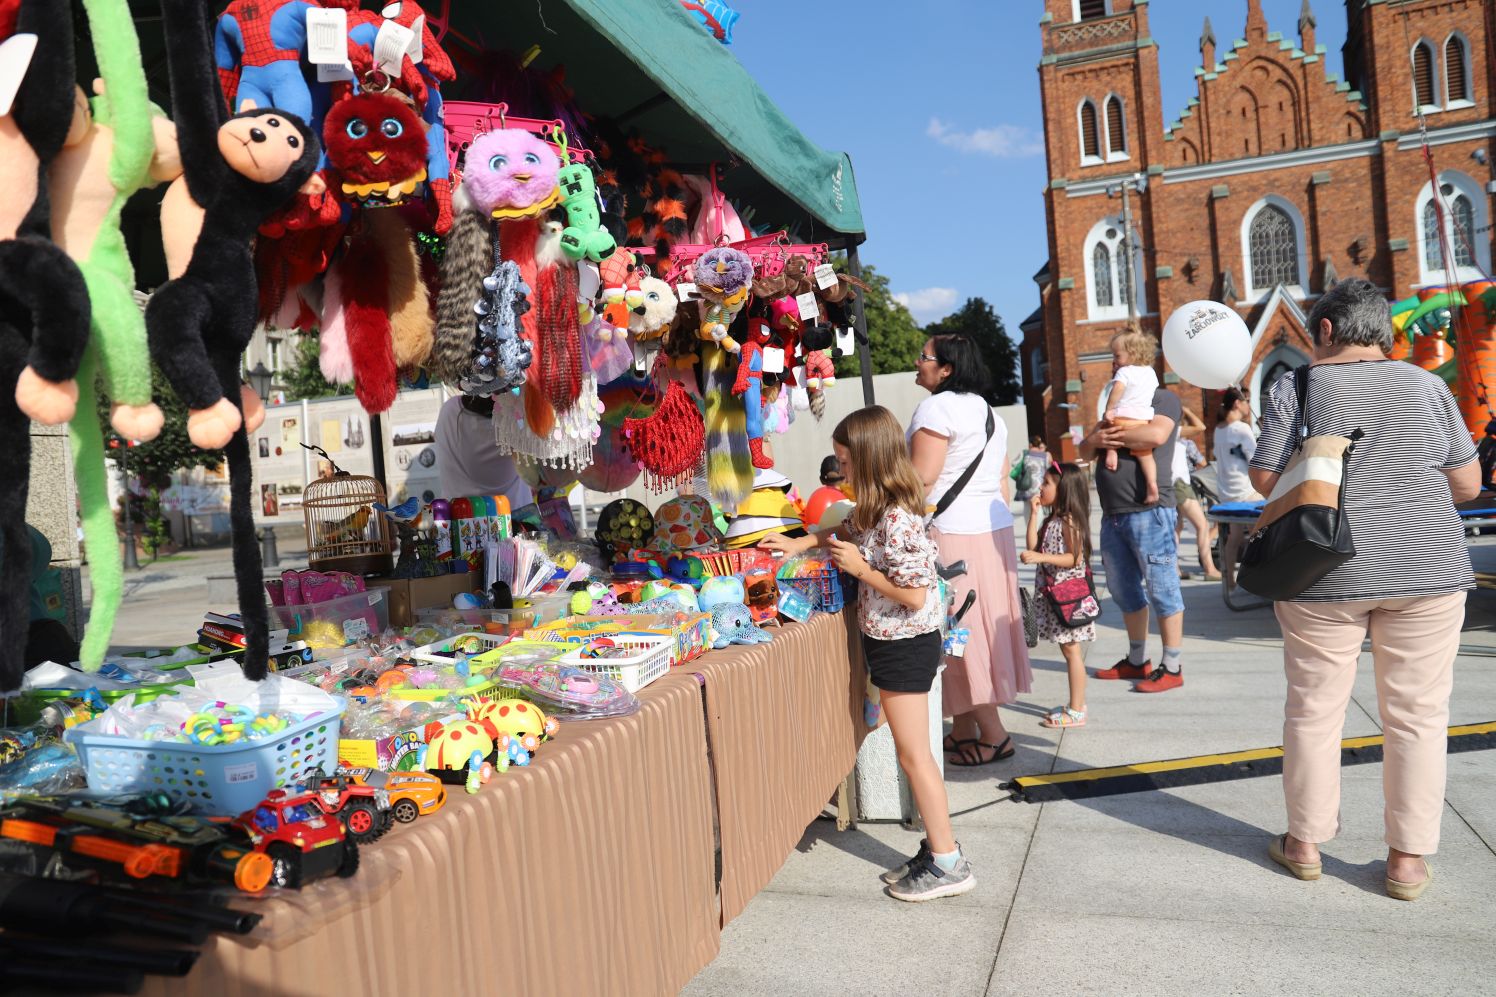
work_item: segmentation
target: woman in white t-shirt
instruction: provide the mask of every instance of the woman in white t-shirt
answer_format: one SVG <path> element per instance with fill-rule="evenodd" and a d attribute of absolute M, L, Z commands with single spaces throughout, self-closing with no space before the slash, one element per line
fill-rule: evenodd
<path fill-rule="evenodd" d="M 1214 454 L 1217 462 L 1218 492 L 1220 502 L 1242 502 L 1259 501 L 1263 498 L 1252 486 L 1249 476 L 1249 464 L 1256 450 L 1257 435 L 1251 423 L 1252 413 L 1249 403 L 1243 392 L 1233 388 L 1224 392 L 1213 440 Z"/>
<path fill-rule="evenodd" d="M 978 456 L 977 470 L 931 525 L 943 564 L 965 561 L 966 574 L 952 582 L 958 607 L 973 590 L 977 600 L 962 622 L 971 631 L 964 658 L 947 658 L 943 681 L 944 714 L 955 719 L 945 743 L 949 764 L 959 767 L 983 765 L 1012 756 L 1014 750 L 997 708 L 1030 691 L 1032 678 L 1018 595 L 1018 560 L 1006 487 L 1008 472 L 1006 428 L 983 398 L 992 380 L 974 342 L 963 335 L 938 335 L 925 342 L 916 370 L 916 383 L 933 393 L 916 408 L 908 429 L 912 460 L 926 487 L 928 503 L 935 507 Z M 989 440 L 986 430 L 989 416 L 995 429 Z"/>

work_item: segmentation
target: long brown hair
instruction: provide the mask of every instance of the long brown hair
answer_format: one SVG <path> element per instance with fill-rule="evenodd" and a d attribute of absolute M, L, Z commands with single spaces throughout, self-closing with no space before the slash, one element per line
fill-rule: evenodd
<path fill-rule="evenodd" d="M 1081 559 L 1076 566 L 1089 565 L 1092 553 L 1090 534 L 1090 493 L 1088 477 L 1085 470 L 1075 463 L 1066 462 L 1058 466 L 1057 472 L 1052 464 L 1045 477 L 1055 477 L 1057 482 L 1055 501 L 1044 523 L 1046 530 L 1051 520 L 1058 518 L 1067 530 L 1067 548 L 1074 552 L 1074 540 L 1079 538 Z"/>
<path fill-rule="evenodd" d="M 926 507 L 925 489 L 911 461 L 902 427 L 889 410 L 880 406 L 870 406 L 848 414 L 833 430 L 832 440 L 849 450 L 851 460 L 849 479 L 857 501 L 849 520 L 854 531 L 865 532 L 875 527 L 891 508 L 900 507 L 923 519 Z"/>

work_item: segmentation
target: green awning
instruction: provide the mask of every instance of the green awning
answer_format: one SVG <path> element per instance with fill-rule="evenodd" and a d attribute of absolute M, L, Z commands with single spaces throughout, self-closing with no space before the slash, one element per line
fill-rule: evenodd
<path fill-rule="evenodd" d="M 808 240 L 860 242 L 864 226 L 850 157 L 823 149 L 806 137 L 756 83 L 728 49 L 716 41 L 674 0 L 507 0 L 482 4 L 470 1 L 452 5 L 452 31 L 485 46 L 520 52 L 539 44 L 538 67 L 565 66 L 566 80 L 585 112 L 618 120 L 667 153 L 673 163 L 703 170 L 712 161 L 724 165 L 721 187 L 736 204 L 754 208 L 752 222 L 757 229 L 790 228 Z M 809 87 L 800 113 L 808 117 L 821 112 Z M 451 96 L 462 96 L 461 77 Z"/>

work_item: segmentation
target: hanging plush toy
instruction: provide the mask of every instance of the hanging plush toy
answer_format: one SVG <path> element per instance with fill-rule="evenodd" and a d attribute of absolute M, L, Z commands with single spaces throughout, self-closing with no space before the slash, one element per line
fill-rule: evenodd
<path fill-rule="evenodd" d="M 618 248 L 600 264 L 601 295 L 603 324 L 598 337 L 606 341 L 615 334 L 622 335 L 628 331 L 632 321 L 629 314 L 644 301 L 640 290 L 643 277 L 633 252 L 624 248 Z"/>
<path fill-rule="evenodd" d="M 0 693 L 18 689 L 23 675 L 24 636 L 28 629 L 32 545 L 25 521 L 31 458 L 28 417 L 52 426 L 68 421 L 74 414 L 79 391 L 75 380 L 88 336 L 90 314 L 88 294 L 78 267 L 51 241 L 48 193 L 44 184 L 49 164 L 62 147 L 74 120 L 73 28 L 70 5 L 52 0 L 24 0 L 10 5 L 15 31 L 38 36 L 33 58 L 21 81 L 10 115 L 0 118 L 0 279 L 0 441 L 0 559 L 6 579 L 0 593 Z"/>
<path fill-rule="evenodd" d="M 279 107 L 310 124 L 314 119 L 313 95 L 301 65 L 307 50 L 306 12 L 322 6 L 310 0 L 233 0 L 219 17 L 214 34 L 216 66 L 223 94 L 233 96 L 233 107 L 237 110 L 247 101 L 250 107 Z"/>
<path fill-rule="evenodd" d="M 153 401 L 145 324 L 134 294 L 134 272 L 120 227 L 122 207 L 134 193 L 180 174 L 174 127 L 151 106 L 133 22 L 126 0 L 84 0 L 100 76 L 92 108 L 82 101 L 74 107 L 83 124 L 74 130 L 50 172 L 54 239 L 78 264 L 89 289 L 92 311 L 90 342 L 79 372 L 80 406 L 71 423 L 71 440 L 85 542 L 90 553 L 91 609 L 79 657 L 85 670 L 93 671 L 102 664 L 123 590 L 122 562 L 107 485 L 103 440 L 96 409 L 95 373 L 102 373 L 105 390 L 112 401 L 113 428 L 126 440 L 150 441 L 158 435 L 165 419 Z"/>
<path fill-rule="evenodd" d="M 558 174 L 558 182 L 568 222 L 561 238 L 561 248 L 568 258 L 577 261 L 585 259 L 600 263 L 614 252 L 616 244 L 611 234 L 601 226 L 595 182 L 590 168 L 585 163 L 574 163 L 561 168 Z"/>
<path fill-rule="evenodd" d="M 328 181 L 362 209 L 351 224 L 345 253 L 335 265 L 336 315 L 334 347 L 346 340 L 357 398 L 371 415 L 387 410 L 398 394 L 397 369 L 413 370 L 425 362 L 431 350 L 433 330 L 428 299 L 411 233 L 397 214 L 371 209 L 399 203 L 427 178 L 425 127 L 408 101 L 390 92 L 362 92 L 338 101 L 326 115 L 323 131 L 328 163 Z"/>
<path fill-rule="evenodd" d="M 470 367 L 459 383 L 465 393 L 481 396 L 519 388 L 525 381 L 527 371 L 532 361 L 530 344 L 519 335 L 519 318 L 530 308 L 526 298 L 529 290 L 520 280 L 518 265 L 499 259 L 492 274 L 481 282 L 484 293 L 472 310 L 478 317 L 477 347 Z"/>
<path fill-rule="evenodd" d="M 674 320 L 678 309 L 678 298 L 668 283 L 652 276 L 646 276 L 639 279 L 639 304 L 629 310 L 628 328 L 638 342 L 657 344 Z"/>
<path fill-rule="evenodd" d="M 171 279 L 152 296 L 146 317 L 152 355 L 189 409 L 188 433 L 194 444 L 209 449 L 224 448 L 230 472 L 232 529 L 235 573 L 248 645 L 242 664 L 246 676 L 258 681 L 267 671 L 268 623 L 262 586 L 262 570 L 252 513 L 252 475 L 245 421 L 265 418 L 257 395 L 240 384 L 241 358 L 254 332 L 257 292 L 250 243 L 260 223 L 289 202 L 315 170 L 321 151 L 316 135 L 298 118 L 276 108 L 251 108 L 226 119 L 224 100 L 207 46 L 208 26 L 200 0 L 163 0 L 162 9 L 173 105 L 184 174 L 168 191 L 162 205 L 162 228 Z"/>
<path fill-rule="evenodd" d="M 715 343 L 726 351 L 736 353 L 739 347 L 737 343 L 729 334 L 728 329 L 747 300 L 754 274 L 752 259 L 744 252 L 728 247 L 719 247 L 706 252 L 696 262 L 693 273 L 697 290 L 708 303 L 704 313 L 699 335 L 702 340 Z"/>
<path fill-rule="evenodd" d="M 797 383 L 793 372 L 797 362 L 797 355 L 804 323 L 800 316 L 798 303 L 794 298 L 780 297 L 771 302 L 771 321 L 776 334 L 777 345 L 784 351 L 784 383 L 794 387 Z"/>
<path fill-rule="evenodd" d="M 761 391 L 763 376 L 763 349 L 772 342 L 772 330 L 767 320 L 757 316 L 748 318 L 748 334 L 742 346 L 737 375 L 732 388 L 732 395 L 741 397 L 745 412 L 747 439 L 753 467 L 770 469 L 774 461 L 763 452 L 763 437 L 764 433 Z"/>

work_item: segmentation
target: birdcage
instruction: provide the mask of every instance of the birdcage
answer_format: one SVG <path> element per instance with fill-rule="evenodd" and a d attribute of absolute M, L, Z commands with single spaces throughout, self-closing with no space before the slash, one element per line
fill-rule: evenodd
<path fill-rule="evenodd" d="M 393 566 L 393 538 L 388 520 L 374 509 L 374 503 L 384 504 L 386 496 L 382 485 L 373 477 L 338 472 L 334 477 L 310 482 L 303 492 L 303 504 L 308 550 L 308 567 L 321 571 L 339 570 L 359 574 L 389 574 Z"/>

